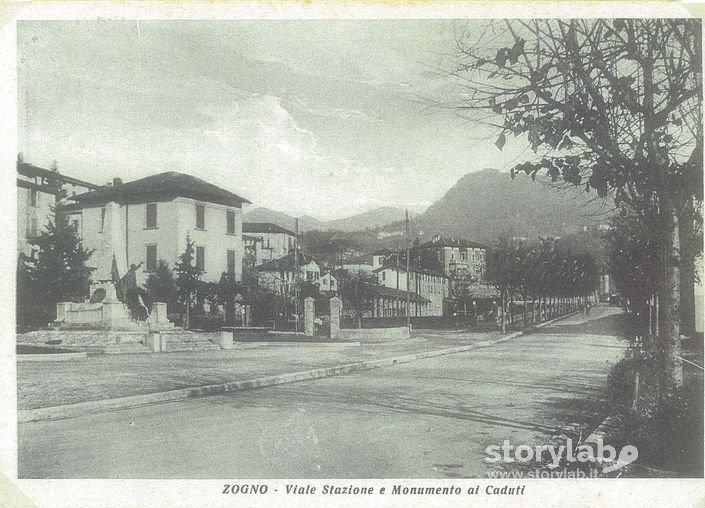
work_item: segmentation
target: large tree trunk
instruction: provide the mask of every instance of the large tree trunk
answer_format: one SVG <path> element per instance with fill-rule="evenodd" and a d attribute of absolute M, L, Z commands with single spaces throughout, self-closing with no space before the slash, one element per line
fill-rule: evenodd
<path fill-rule="evenodd" d="M 680 305 L 681 327 L 681 334 L 688 336 L 693 336 L 695 332 L 695 254 L 697 249 L 694 243 L 696 241 L 694 233 L 694 207 L 692 199 L 688 199 L 679 218 L 680 250 L 680 284 L 681 298 Z"/>
<path fill-rule="evenodd" d="M 673 387 L 680 387 L 683 383 L 683 374 L 681 358 L 680 327 L 681 316 L 680 311 L 680 231 L 678 217 L 672 207 L 664 207 L 663 212 L 664 233 L 663 237 L 664 249 L 662 260 L 664 267 L 659 289 L 661 305 L 660 310 L 661 314 L 659 334 L 662 347 L 665 353 L 666 373 L 669 383 Z"/>
<path fill-rule="evenodd" d="M 184 327 L 185 329 L 189 329 L 190 325 L 190 292 L 186 300 L 186 309 Z"/>
<path fill-rule="evenodd" d="M 505 293 L 503 290 L 501 293 L 501 331 L 503 334 L 506 333 L 506 300 Z"/>

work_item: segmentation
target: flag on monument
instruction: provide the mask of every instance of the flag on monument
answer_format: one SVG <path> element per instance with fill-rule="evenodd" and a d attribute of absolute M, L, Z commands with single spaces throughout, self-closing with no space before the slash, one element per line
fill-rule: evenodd
<path fill-rule="evenodd" d="M 111 273 L 111 277 L 113 282 L 119 282 L 120 280 L 119 273 L 115 256 L 113 253 L 112 260 Z"/>

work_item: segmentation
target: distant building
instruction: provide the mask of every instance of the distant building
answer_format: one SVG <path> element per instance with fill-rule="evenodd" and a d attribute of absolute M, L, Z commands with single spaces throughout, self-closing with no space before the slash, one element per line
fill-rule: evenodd
<path fill-rule="evenodd" d="M 28 163 L 17 161 L 17 253 L 31 254 L 31 247 L 28 241 L 37 236 L 50 220 L 54 220 L 52 213 L 52 207 L 61 207 L 66 201 L 66 197 L 89 191 L 98 188 L 98 186 L 78 179 L 61 174 L 57 171 L 41 168 Z M 78 223 L 72 223 L 73 227 L 78 228 Z"/>
<path fill-rule="evenodd" d="M 71 221 L 76 221 L 85 248 L 95 250 L 88 264 L 96 268 L 92 278 L 97 281 L 111 279 L 112 260 L 114 255 L 120 275 L 125 274 L 130 264 L 144 263 L 136 275 L 138 284 L 143 285 L 149 273 L 155 270 L 159 259 L 164 259 L 172 268 L 185 250 L 187 234 L 195 244 L 195 263 L 203 270 L 202 281 L 218 281 L 223 272 L 231 273 L 237 281 L 241 279 L 244 248 L 242 238 L 242 204 L 248 200 L 196 177 L 176 172 L 166 172 L 126 183 L 116 178 L 112 184 L 71 198 L 76 204 L 65 207 Z"/>
<path fill-rule="evenodd" d="M 437 235 L 428 242 L 422 244 L 418 247 L 422 265 L 427 266 L 435 264 L 446 276 L 461 275 L 469 275 L 478 279 L 483 279 L 486 271 L 486 252 L 488 247 L 483 244 L 461 239 L 448 238 Z"/>
<path fill-rule="evenodd" d="M 279 294 L 286 295 L 293 295 L 297 278 L 296 273 L 297 265 L 293 252 L 283 257 L 266 262 L 256 268 L 260 285 Z M 298 281 L 307 282 L 318 285 L 320 291 L 326 293 L 333 293 L 338 291 L 337 279 L 331 274 L 322 268 L 320 264 L 311 257 L 299 252 L 298 257 Z"/>
<path fill-rule="evenodd" d="M 242 226 L 243 238 L 246 248 L 254 258 L 255 266 L 258 266 L 267 261 L 281 258 L 289 254 L 294 249 L 295 233 L 291 231 L 272 223 L 254 223 L 244 222 Z"/>
<path fill-rule="evenodd" d="M 319 292 L 329 294 L 337 293 L 338 289 L 338 282 L 336 277 L 329 272 L 322 272 L 321 275 L 316 283 L 317 283 L 319 287 Z"/>
<path fill-rule="evenodd" d="M 419 268 L 410 268 L 409 273 L 409 282 L 407 286 L 406 268 L 388 264 L 375 269 L 374 272 L 377 276 L 377 281 L 381 286 L 401 292 L 399 297 L 405 301 L 407 291 L 420 298 L 411 306 L 411 316 L 442 316 L 444 312 L 444 301 L 448 296 L 449 280 L 446 275 L 440 272 Z M 403 309 L 406 302 L 401 301 Z"/>
<path fill-rule="evenodd" d="M 384 265 L 386 261 L 396 254 L 388 249 L 380 249 L 372 253 L 372 265 L 373 269 L 377 269 Z"/>
<path fill-rule="evenodd" d="M 382 318 L 389 317 L 401 317 L 406 316 L 406 309 L 407 297 L 410 307 L 409 316 L 422 316 L 435 315 L 428 312 L 431 305 L 430 300 L 413 292 L 409 292 L 385 286 L 374 286 L 375 297 L 372 309 L 369 313 L 365 313 L 364 317 Z"/>
<path fill-rule="evenodd" d="M 364 263 L 342 263 L 342 269 L 352 273 L 358 272 L 362 272 L 367 273 L 372 275 L 374 268 L 372 264 Z"/>

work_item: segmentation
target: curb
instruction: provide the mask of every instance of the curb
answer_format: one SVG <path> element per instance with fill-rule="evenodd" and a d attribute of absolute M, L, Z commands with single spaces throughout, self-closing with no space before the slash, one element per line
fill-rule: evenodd
<path fill-rule="evenodd" d="M 343 347 L 356 347 L 361 345 L 361 342 L 357 341 L 341 342 L 303 342 L 281 341 L 233 341 L 233 348 L 224 348 L 227 349 L 250 349 L 260 347 L 324 347 L 328 348 Z"/>
<path fill-rule="evenodd" d="M 514 332 L 498 339 L 478 342 L 474 344 L 439 350 L 423 352 L 377 360 L 372 360 L 310 370 L 263 377 L 254 379 L 216 384 L 101 400 L 23 410 L 18 410 L 18 423 L 25 423 L 48 420 L 74 418 L 79 416 L 140 406 L 154 403 L 175 401 L 181 399 L 247 390 L 303 381 L 307 381 L 358 372 L 452 354 L 475 350 L 506 342 L 520 336 L 529 334 L 556 321 L 570 317 L 580 311 L 576 311 L 550 321 L 545 322 L 525 330 Z"/>
<path fill-rule="evenodd" d="M 65 361 L 70 361 L 87 358 L 87 352 L 73 352 L 71 353 L 60 353 L 38 354 L 20 354 L 16 355 L 17 362 L 42 362 Z"/>

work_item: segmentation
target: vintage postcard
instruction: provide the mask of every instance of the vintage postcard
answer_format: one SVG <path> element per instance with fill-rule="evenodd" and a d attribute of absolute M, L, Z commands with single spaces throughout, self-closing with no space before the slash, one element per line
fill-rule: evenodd
<path fill-rule="evenodd" d="M 695 505 L 703 502 L 703 32 L 700 6 L 675 3 L 339 3 L 16 3 L 5 8 L 2 30 L 5 187 L 4 333 L 0 506 L 403 506 L 530 506 Z"/>

